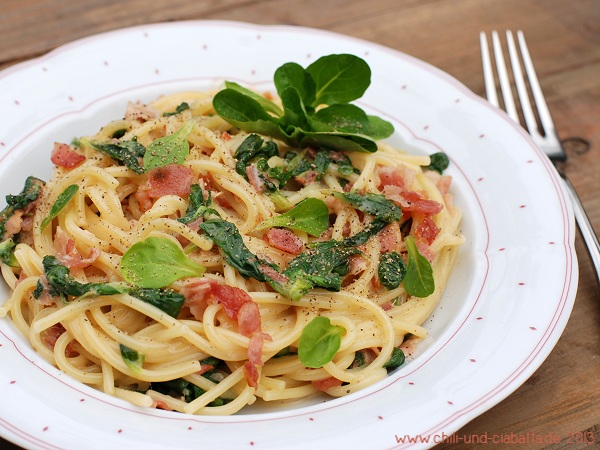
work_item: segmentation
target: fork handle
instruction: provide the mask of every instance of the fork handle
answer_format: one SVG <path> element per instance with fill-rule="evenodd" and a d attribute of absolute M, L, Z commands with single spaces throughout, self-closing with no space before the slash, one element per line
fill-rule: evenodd
<path fill-rule="evenodd" d="M 598 279 L 600 281 L 600 246 L 599 242 L 576 191 L 569 179 L 563 174 L 561 174 L 566 186 L 574 208 L 574 215 L 581 233 L 585 242 L 595 268 Z"/>

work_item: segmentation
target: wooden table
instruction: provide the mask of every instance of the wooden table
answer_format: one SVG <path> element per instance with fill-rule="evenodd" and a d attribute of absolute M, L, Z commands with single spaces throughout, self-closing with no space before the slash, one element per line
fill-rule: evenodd
<path fill-rule="evenodd" d="M 267 24 L 290 24 L 326 29 L 376 42 L 407 53 L 434 65 L 454 76 L 476 93 L 483 94 L 478 35 L 479 31 L 520 29 L 524 31 L 561 138 L 582 137 L 590 146 L 569 145 L 569 160 L 566 169 L 579 193 L 595 228 L 600 231 L 600 15 L 600 5 L 597 0 L 286 0 L 111 0 L 2 0 L 0 12 L 0 69 L 39 56 L 56 47 L 81 37 L 118 28 L 154 22 L 195 19 L 225 19 Z M 466 437 L 483 434 L 544 436 L 550 434 L 561 437 L 561 443 L 556 445 L 534 444 L 521 447 L 557 449 L 600 448 L 600 292 L 592 265 L 583 242 L 578 234 L 576 245 L 580 267 L 579 289 L 573 313 L 564 333 L 548 358 L 529 380 L 506 399 L 459 430 L 457 436 Z M 583 434 L 595 438 L 597 447 L 573 443 Z M 480 448 L 462 443 L 439 445 L 439 449 Z M 3 449 L 11 444 L 0 442 Z"/>

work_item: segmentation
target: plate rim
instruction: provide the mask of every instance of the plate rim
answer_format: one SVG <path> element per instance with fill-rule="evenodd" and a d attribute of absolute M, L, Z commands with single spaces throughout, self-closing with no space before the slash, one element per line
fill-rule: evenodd
<path fill-rule="evenodd" d="M 452 85 L 464 95 L 499 114 L 502 119 L 511 124 L 540 156 L 542 161 L 548 165 L 547 170 L 554 171 L 554 167 L 544 159 L 545 155 L 533 143 L 525 131 L 513 125 L 503 113 L 472 92 L 462 83 L 453 76 L 430 64 L 398 50 L 358 38 L 327 30 L 291 25 L 264 25 L 226 20 L 185 20 L 187 21 L 161 22 L 133 26 L 90 35 L 62 45 L 39 57 L 10 66 L 0 71 L 0 84 L 5 77 L 29 67 L 38 65 L 44 61 L 78 46 L 84 46 L 89 42 L 98 40 L 108 35 L 125 34 L 148 28 L 168 28 L 181 25 L 202 26 L 209 24 L 213 26 L 240 26 L 254 31 L 297 32 L 320 33 L 337 38 L 349 39 L 359 44 L 377 48 L 382 51 L 390 53 L 424 69 Z M 571 253 L 571 278 L 575 287 L 564 288 L 561 297 L 561 307 L 551 330 L 547 331 L 548 335 L 532 359 L 541 359 L 540 364 L 536 365 L 529 362 L 510 380 L 503 382 L 506 386 L 497 386 L 498 392 L 488 394 L 489 398 L 482 398 L 476 406 L 464 408 L 445 420 L 443 424 L 424 432 L 435 431 L 445 426 L 450 426 L 456 431 L 466 423 L 512 394 L 543 362 L 558 340 L 568 320 L 575 298 L 575 292 L 569 294 L 577 285 L 577 259 L 574 246 L 575 234 L 573 230 L 574 222 L 572 210 L 567 202 L 564 190 L 560 184 L 556 175 L 553 179 L 559 197 L 565 208 L 564 214 L 568 217 L 570 226 L 564 243 L 566 250 Z M 8 429 L 4 426 L 5 418 L 0 423 L 0 431 Z M 5 158 L 6 152 L 0 160 Z M 405 448 L 403 445 L 396 448 Z M 0 334 L 4 334 L 1 328 Z"/>

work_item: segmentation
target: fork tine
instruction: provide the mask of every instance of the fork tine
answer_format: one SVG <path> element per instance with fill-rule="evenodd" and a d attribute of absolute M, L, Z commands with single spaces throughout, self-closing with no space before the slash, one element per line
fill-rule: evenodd
<path fill-rule="evenodd" d="M 508 74 L 504 59 L 503 53 L 497 31 L 492 31 L 492 40 L 498 76 L 503 97 L 506 111 L 511 118 L 516 122 L 519 123 L 519 119 L 511 89 L 510 82 L 508 78 Z"/>
<path fill-rule="evenodd" d="M 495 106 L 499 107 L 499 103 L 496 90 L 491 62 L 488 45 L 487 38 L 485 32 L 480 32 L 480 45 L 482 56 L 483 71 L 484 77 L 484 82 L 486 90 L 486 96 L 489 102 Z"/>
<path fill-rule="evenodd" d="M 541 123 L 545 132 L 546 136 L 555 136 L 556 132 L 552 119 L 538 80 L 523 34 L 521 30 L 517 31 L 517 36 L 524 64 L 531 88 L 534 99 L 536 103 Z"/>
<path fill-rule="evenodd" d="M 521 107 L 527 128 L 530 134 L 538 133 L 538 127 L 529 98 L 519 59 L 519 57 L 511 31 L 507 31 L 506 33 L 509 55 Z"/>

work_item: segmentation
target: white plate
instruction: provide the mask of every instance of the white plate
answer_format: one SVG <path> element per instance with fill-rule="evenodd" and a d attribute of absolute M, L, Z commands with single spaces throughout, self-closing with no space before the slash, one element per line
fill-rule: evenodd
<path fill-rule="evenodd" d="M 90 37 L 60 48 L 43 57 L 10 68 L 0 73 L 0 195 L 19 192 L 29 173 L 47 179 L 50 173 L 49 153 L 55 140 L 70 141 L 73 137 L 93 133 L 110 120 L 122 116 L 127 100 L 151 100 L 166 92 L 217 87 L 224 80 L 234 80 L 259 89 L 269 89 L 275 68 L 291 60 L 305 66 L 323 54 L 351 53 L 364 58 L 372 68 L 372 82 L 360 106 L 393 122 L 397 130 L 391 142 L 411 151 L 425 153 L 444 151 L 451 157 L 454 199 L 464 213 L 462 230 L 467 239 L 442 301 L 426 325 L 432 337 L 419 348 L 420 354 L 381 383 L 345 398 L 267 411 L 252 410 L 227 418 L 200 417 L 135 407 L 71 380 L 38 357 L 8 319 L 0 320 L 0 435 L 27 448 L 165 448 L 304 448 L 317 442 L 319 448 L 423 448 L 432 446 L 510 394 L 539 367 L 560 336 L 573 306 L 578 275 L 574 245 L 574 219 L 560 181 L 550 162 L 508 118 L 440 70 L 392 49 L 334 33 L 302 28 L 199 21 L 142 26 Z M 428 442 L 401 443 L 405 436 Z"/>

